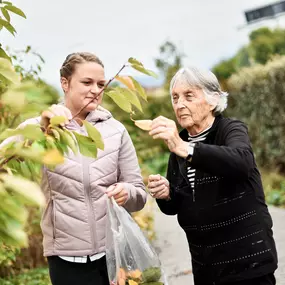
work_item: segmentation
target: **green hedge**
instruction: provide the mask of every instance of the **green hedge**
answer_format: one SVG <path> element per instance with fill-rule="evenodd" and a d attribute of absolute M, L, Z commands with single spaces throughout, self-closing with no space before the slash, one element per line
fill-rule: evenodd
<path fill-rule="evenodd" d="M 0 277 L 0 285 L 51 285 L 49 278 L 48 269 L 46 268 L 40 268 L 32 270 L 31 270 L 8 279 L 1 279 Z"/>
<path fill-rule="evenodd" d="M 269 170 L 277 170 L 284 174 L 285 170 L 285 56 L 278 56 L 265 65 L 256 65 L 252 67 L 242 69 L 241 71 L 231 77 L 228 82 L 228 86 L 230 93 L 230 97 L 229 106 L 226 114 L 231 117 L 235 117 L 247 123 L 256 158 L 260 167 Z"/>

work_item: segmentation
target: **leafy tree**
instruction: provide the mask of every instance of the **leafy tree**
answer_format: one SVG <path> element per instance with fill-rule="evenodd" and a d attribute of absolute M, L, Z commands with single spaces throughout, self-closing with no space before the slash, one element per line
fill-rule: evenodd
<path fill-rule="evenodd" d="M 232 57 L 221 61 L 213 67 L 213 71 L 221 82 L 223 86 L 227 87 L 227 79 L 233 74 L 240 70 L 241 68 L 254 65 L 255 64 L 266 64 L 275 54 L 284 55 L 285 53 L 285 29 L 276 29 L 272 30 L 268 28 L 264 27 L 258 29 L 251 32 L 249 36 L 249 43 L 243 47 Z"/>
<path fill-rule="evenodd" d="M 176 45 L 169 41 L 167 41 L 159 47 L 160 53 L 160 57 L 156 59 L 155 58 L 155 62 L 157 67 L 161 72 L 164 77 L 164 89 L 169 93 L 169 89 L 170 81 L 174 74 L 181 68 L 184 55 L 180 52 L 176 46 Z"/>

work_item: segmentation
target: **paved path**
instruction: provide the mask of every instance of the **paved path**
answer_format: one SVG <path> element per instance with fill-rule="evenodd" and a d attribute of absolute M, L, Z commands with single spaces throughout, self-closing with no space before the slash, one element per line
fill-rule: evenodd
<path fill-rule="evenodd" d="M 179 226 L 177 222 L 176 216 L 166 216 L 160 212 L 155 204 L 155 227 L 157 238 L 154 245 L 158 252 L 168 277 L 169 285 L 194 285 L 191 269 L 191 265 L 189 253 L 185 235 L 181 228 Z M 274 223 L 274 234 L 279 257 L 279 267 L 276 273 L 277 285 L 285 285 L 285 210 L 273 207 L 269 207 Z"/>

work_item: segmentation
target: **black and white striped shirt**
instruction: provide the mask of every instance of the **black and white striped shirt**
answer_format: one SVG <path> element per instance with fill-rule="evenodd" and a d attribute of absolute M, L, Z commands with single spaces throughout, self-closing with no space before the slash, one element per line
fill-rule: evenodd
<path fill-rule="evenodd" d="M 195 144 L 195 143 L 204 141 L 206 138 L 211 128 L 211 126 L 202 132 L 198 134 L 193 136 L 189 134 L 188 139 L 188 141 Z M 195 179 L 195 172 L 196 170 L 190 166 L 188 166 L 187 169 L 187 176 L 189 180 L 191 187 L 192 191 L 193 189 L 193 193 L 194 195 Z"/>

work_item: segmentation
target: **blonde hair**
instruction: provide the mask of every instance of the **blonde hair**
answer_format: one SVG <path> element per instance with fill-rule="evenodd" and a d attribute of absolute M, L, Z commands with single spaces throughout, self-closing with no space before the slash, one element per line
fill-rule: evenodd
<path fill-rule="evenodd" d="M 94 54 L 87 52 L 76 52 L 78 53 L 73 53 L 68 55 L 65 60 L 60 69 L 60 76 L 65 78 L 69 81 L 74 72 L 77 64 L 79 64 L 87 62 L 94 62 L 100 65 L 104 68 L 104 66 L 101 60 Z"/>

